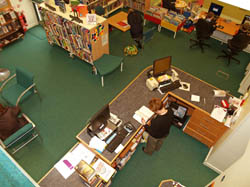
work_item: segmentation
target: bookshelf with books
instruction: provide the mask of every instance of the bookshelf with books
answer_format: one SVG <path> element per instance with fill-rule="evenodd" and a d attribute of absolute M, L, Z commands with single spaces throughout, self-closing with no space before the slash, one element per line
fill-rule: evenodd
<path fill-rule="evenodd" d="M 149 9 L 150 5 L 150 0 L 125 0 L 124 2 L 124 6 L 129 7 L 141 12 L 145 12 L 145 10 Z"/>
<path fill-rule="evenodd" d="M 75 21 L 71 21 L 70 12 L 60 12 L 58 7 L 55 7 L 57 11 L 53 11 L 46 7 L 44 3 L 39 5 L 41 8 L 41 13 L 43 17 L 44 23 L 43 25 L 47 36 L 48 42 L 51 44 L 55 44 L 61 47 L 70 53 L 70 56 L 76 56 L 85 61 L 93 65 L 93 61 L 97 60 L 99 58 L 104 54 L 109 54 L 109 46 L 108 25 L 107 20 L 101 16 L 97 16 L 97 23 L 93 25 L 87 23 L 86 17 L 80 19 L 82 20 L 82 24 Z"/>
<path fill-rule="evenodd" d="M 24 37 L 24 33 L 25 33 L 19 20 L 18 14 L 15 11 L 11 10 L 8 10 L 0 12 L 0 49 L 1 51 L 3 47 L 19 39 Z"/>

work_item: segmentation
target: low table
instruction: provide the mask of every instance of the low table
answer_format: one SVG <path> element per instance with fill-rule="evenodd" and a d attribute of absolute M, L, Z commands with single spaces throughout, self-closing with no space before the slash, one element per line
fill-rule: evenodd
<path fill-rule="evenodd" d="M 109 18 L 108 19 L 108 24 L 109 24 L 118 29 L 124 32 L 128 31 L 130 29 L 130 25 L 123 26 L 118 24 L 118 22 L 122 21 L 126 21 L 127 23 L 127 18 L 128 14 L 125 12 L 122 11 L 114 15 Z"/>

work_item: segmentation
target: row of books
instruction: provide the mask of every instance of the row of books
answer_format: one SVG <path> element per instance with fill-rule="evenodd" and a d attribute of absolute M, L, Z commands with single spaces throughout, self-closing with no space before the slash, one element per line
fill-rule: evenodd
<path fill-rule="evenodd" d="M 167 9 L 159 7 L 155 7 L 153 6 L 149 8 L 146 12 L 146 14 L 150 15 L 151 16 L 159 19 L 163 19 L 164 15 L 166 15 L 168 11 Z"/>
<path fill-rule="evenodd" d="M 15 21 L 10 23 L 6 25 L 0 27 L 0 39 L 3 37 L 7 34 L 11 32 L 15 32 L 16 31 L 20 28 L 20 24 L 19 24 L 18 20 Z"/>
<path fill-rule="evenodd" d="M 8 12 L 2 12 L 2 14 L 0 14 L 0 24 L 3 25 L 12 20 L 16 19 L 17 17 L 15 12 L 14 11 L 10 11 Z"/>
<path fill-rule="evenodd" d="M 117 0 L 117 1 L 107 6 L 106 9 L 107 11 L 105 12 L 109 12 L 118 7 L 123 3 L 121 0 Z"/>
<path fill-rule="evenodd" d="M 17 32 L 13 34 L 8 36 L 8 37 L 5 38 L 0 40 L 0 47 L 2 47 L 20 38 L 24 36 L 25 35 L 21 32 Z"/>
<path fill-rule="evenodd" d="M 125 2 L 125 6 L 127 6 L 131 8 L 135 9 L 139 11 L 144 12 L 145 8 L 145 1 L 142 1 L 138 0 L 140 1 L 126 0 Z"/>
<path fill-rule="evenodd" d="M 183 15 L 179 14 L 177 14 L 177 13 L 173 11 L 169 11 L 168 13 L 164 15 L 164 20 L 165 20 L 170 23 L 176 26 L 177 26 L 182 23 L 185 19 L 185 17 Z"/>

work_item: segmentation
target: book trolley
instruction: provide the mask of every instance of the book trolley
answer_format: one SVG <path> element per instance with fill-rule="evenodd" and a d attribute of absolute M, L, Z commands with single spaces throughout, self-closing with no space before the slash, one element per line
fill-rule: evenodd
<path fill-rule="evenodd" d="M 82 20 L 82 24 L 75 21 L 71 21 L 69 10 L 64 13 L 59 11 L 59 7 L 56 7 L 56 11 L 53 11 L 46 7 L 44 3 L 39 5 L 41 8 L 41 13 L 43 17 L 44 23 L 44 27 L 47 37 L 49 44 L 55 44 L 61 47 L 69 52 L 71 57 L 76 56 L 85 61 L 93 65 L 93 61 L 97 60 L 99 58 L 104 54 L 109 54 L 109 44 L 108 27 L 108 23 L 106 19 L 98 15 L 96 19 L 97 23 L 95 24 L 87 24 L 86 17 L 80 18 Z"/>

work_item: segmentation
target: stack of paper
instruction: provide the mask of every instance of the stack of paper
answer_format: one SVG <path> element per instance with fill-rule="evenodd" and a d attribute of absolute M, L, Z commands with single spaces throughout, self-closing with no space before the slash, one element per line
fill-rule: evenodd
<path fill-rule="evenodd" d="M 139 110 L 137 110 L 133 116 L 133 118 L 139 122 L 140 123 L 142 123 L 142 119 L 146 120 L 145 121 L 145 122 L 149 120 L 154 114 L 154 112 L 153 112 L 148 108 L 146 106 L 142 106 Z"/>
<path fill-rule="evenodd" d="M 105 150 L 106 144 L 106 143 L 97 137 L 95 136 L 90 140 L 89 145 L 89 147 L 93 148 L 100 152 L 103 152 L 104 148 Z"/>
<path fill-rule="evenodd" d="M 106 182 L 108 182 L 112 176 L 116 171 L 115 169 L 110 166 L 100 159 L 98 159 L 94 165 L 93 166 L 93 167 L 98 175 Z"/>
<path fill-rule="evenodd" d="M 220 122 L 224 122 L 223 121 L 227 113 L 227 109 L 224 108 L 217 105 L 216 104 L 211 114 L 211 118 L 212 117 L 218 121 Z"/>
<path fill-rule="evenodd" d="M 80 159 L 80 160 L 84 160 L 86 163 L 90 164 L 94 158 L 95 156 L 96 155 L 84 146 L 85 145 L 79 144 L 71 153 L 76 157 Z"/>

